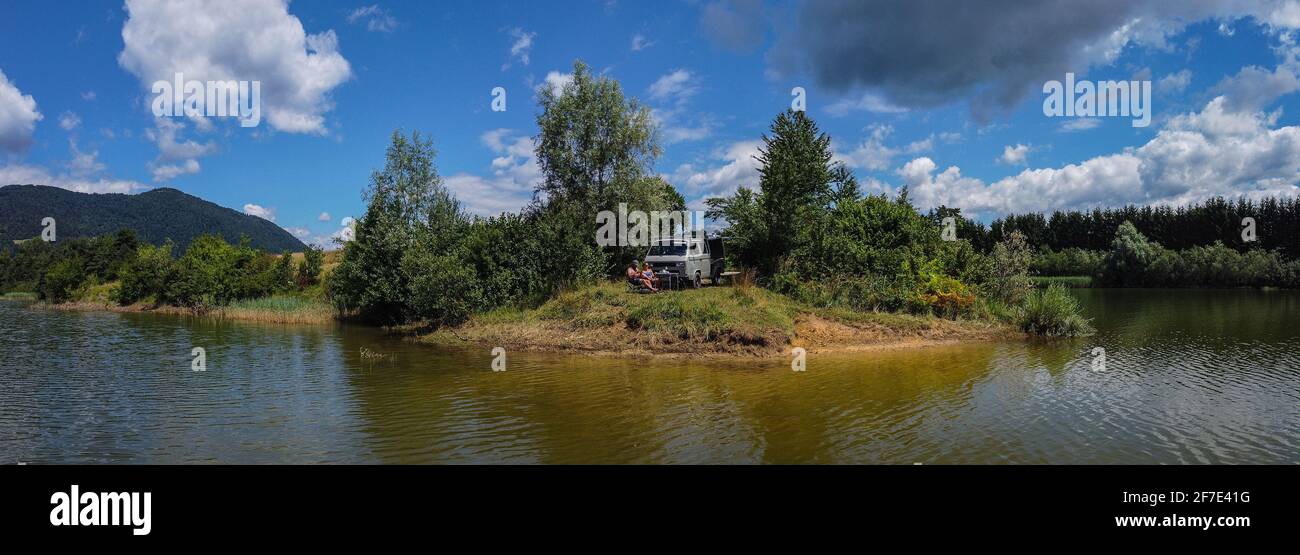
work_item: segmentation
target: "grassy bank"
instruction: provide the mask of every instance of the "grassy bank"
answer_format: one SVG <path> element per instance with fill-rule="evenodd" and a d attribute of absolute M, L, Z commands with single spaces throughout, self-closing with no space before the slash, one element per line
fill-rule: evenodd
<path fill-rule="evenodd" d="M 169 314 L 221 319 L 293 324 L 320 324 L 331 323 L 336 320 L 336 313 L 333 307 L 324 300 L 320 286 L 308 288 L 300 292 L 273 295 L 268 297 L 236 301 L 224 306 L 201 308 L 192 308 L 157 304 L 149 300 L 120 306 L 114 299 L 119 282 L 103 284 L 88 284 L 78 289 L 68 301 L 61 303 L 40 303 L 43 308 L 62 310 L 100 310 L 116 312 Z M 35 295 L 31 295 L 28 299 L 35 299 Z"/>
<path fill-rule="evenodd" d="M 1034 276 L 1030 278 L 1036 288 L 1045 288 L 1053 284 L 1058 284 L 1068 288 L 1091 288 L 1093 285 L 1093 279 L 1089 276 Z"/>
<path fill-rule="evenodd" d="M 538 308 L 529 310 L 502 309 L 474 316 L 464 324 L 417 335 L 420 342 L 449 345 L 482 344 L 513 349 L 623 355 L 717 355 L 780 356 L 796 346 L 811 351 L 863 350 L 934 344 L 968 340 L 986 340 L 1017 335 L 1008 325 L 978 320 L 950 320 L 934 317 L 814 308 L 759 287 L 715 287 L 657 294 L 630 293 L 622 283 L 605 283 L 560 294 Z"/>

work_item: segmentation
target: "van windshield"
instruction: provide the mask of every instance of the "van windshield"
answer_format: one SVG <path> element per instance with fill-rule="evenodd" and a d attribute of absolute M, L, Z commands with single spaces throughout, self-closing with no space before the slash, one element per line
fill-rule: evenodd
<path fill-rule="evenodd" d="M 672 245 L 656 245 L 651 247 L 647 256 L 682 256 L 686 254 L 686 244 L 674 244 Z"/>

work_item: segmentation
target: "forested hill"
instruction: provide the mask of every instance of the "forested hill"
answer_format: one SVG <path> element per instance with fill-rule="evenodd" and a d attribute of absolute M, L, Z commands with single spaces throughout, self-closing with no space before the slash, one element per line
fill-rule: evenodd
<path fill-rule="evenodd" d="M 137 194 L 92 194 L 75 192 L 55 187 L 35 185 L 10 185 L 0 187 L 0 248 L 9 249 L 15 240 L 27 239 L 39 236 L 42 229 L 41 220 L 46 217 L 55 218 L 58 238 L 87 237 L 113 233 L 123 228 L 134 229 L 142 241 L 160 244 L 170 237 L 180 253 L 198 234 L 213 233 L 221 235 L 226 241 L 238 244 L 241 235 L 248 235 L 253 247 L 273 252 L 302 251 L 306 246 L 291 234 L 270 221 L 238 212 L 170 188 L 160 188 Z"/>

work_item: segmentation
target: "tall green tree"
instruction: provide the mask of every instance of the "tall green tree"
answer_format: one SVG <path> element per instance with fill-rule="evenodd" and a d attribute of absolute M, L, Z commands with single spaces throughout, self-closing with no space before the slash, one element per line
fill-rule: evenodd
<path fill-rule="evenodd" d="M 535 140 L 535 154 L 543 175 L 537 191 L 551 201 L 563 199 L 591 207 L 614 200 L 641 178 L 651 174 L 654 161 L 661 153 L 657 130 L 648 108 L 635 99 L 627 98 L 616 80 L 592 74 L 588 66 L 579 60 L 574 62 L 572 79 L 559 88 L 544 86 L 539 89 L 538 135 Z"/>
<path fill-rule="evenodd" d="M 323 253 L 322 249 L 309 244 L 304 251 L 304 257 L 297 267 L 296 279 L 299 287 L 306 287 L 314 285 L 319 282 L 323 266 Z"/>
<path fill-rule="evenodd" d="M 814 121 L 801 111 L 788 110 L 775 117 L 768 134 L 764 134 L 758 157 L 760 179 L 757 194 L 744 187 L 733 197 L 707 200 L 710 217 L 726 219 L 729 223 L 728 235 L 734 244 L 733 252 L 742 258 L 741 262 L 754 267 L 762 274 L 770 276 L 777 271 L 783 258 L 809 240 L 808 232 L 821 226 L 821 221 L 837 203 L 855 200 L 858 194 L 856 181 L 850 171 L 833 161 L 829 135 L 822 132 Z"/>
<path fill-rule="evenodd" d="M 595 244 L 598 213 L 603 210 L 617 211 L 619 203 L 627 203 L 629 210 L 655 211 L 684 209 L 684 200 L 672 185 L 655 175 L 653 165 L 661 150 L 658 141 L 659 133 L 648 108 L 635 99 L 627 97 L 616 80 L 594 75 L 582 61 L 574 61 L 572 79 L 559 88 L 543 87 L 539 90 L 538 134 L 535 140 L 535 154 L 543 176 L 537 188 L 537 203 L 533 209 L 539 225 L 538 232 L 552 249 L 543 273 L 557 276 L 560 286 L 609 273 L 628 258 L 640 256 L 645 248 L 601 247 Z"/>
<path fill-rule="evenodd" d="M 365 194 L 367 205 L 365 214 L 356 223 L 354 239 L 345 245 L 341 264 L 331 276 L 330 293 L 335 306 L 345 312 L 355 312 L 364 318 L 384 323 L 396 323 L 419 317 L 412 304 L 411 274 L 420 272 L 420 265 L 409 262 L 403 265 L 403 256 L 410 256 L 425 260 L 450 252 L 466 222 L 458 203 L 447 191 L 434 165 L 436 153 L 431 141 L 414 132 L 409 137 L 396 130 L 392 135 L 383 169 L 372 172 L 369 186 Z"/>

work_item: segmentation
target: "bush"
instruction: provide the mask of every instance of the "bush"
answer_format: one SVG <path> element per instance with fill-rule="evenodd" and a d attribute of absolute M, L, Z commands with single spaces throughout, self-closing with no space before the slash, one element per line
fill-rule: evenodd
<path fill-rule="evenodd" d="M 278 292 L 283 292 L 291 290 L 296 287 L 296 283 L 291 253 L 285 252 L 276 260 L 273 271 L 272 277 L 271 290 Z"/>
<path fill-rule="evenodd" d="M 976 298 L 972 291 L 964 284 L 958 280 L 942 273 L 933 272 L 928 274 L 925 280 L 919 287 L 918 299 L 928 312 L 936 315 L 954 319 L 959 316 L 968 314 L 974 305 Z"/>
<path fill-rule="evenodd" d="M 319 283 L 323 266 L 323 250 L 309 245 L 304 252 L 304 258 L 299 264 L 297 270 L 297 284 L 299 288 L 305 288 Z"/>
<path fill-rule="evenodd" d="M 457 254 L 439 255 L 417 248 L 402 259 L 402 268 L 410 287 L 409 304 L 409 318 L 424 320 L 437 325 L 454 325 L 462 322 L 481 306 L 479 291 L 476 284 L 474 271 Z"/>
<path fill-rule="evenodd" d="M 172 257 L 173 244 L 169 241 L 160 247 L 146 244 L 138 247 L 134 256 L 124 266 L 121 273 L 121 283 L 117 293 L 117 301 L 124 306 L 153 297 L 158 302 L 164 301 L 169 279 L 172 275 L 174 261 Z"/>
<path fill-rule="evenodd" d="M 75 290 L 86 280 L 84 264 L 81 258 L 77 257 L 62 259 L 54 264 L 45 273 L 40 281 L 38 293 L 41 299 L 54 303 L 61 303 L 67 301 Z"/>
<path fill-rule="evenodd" d="M 1051 284 L 1047 288 L 1032 292 L 1028 295 L 1024 306 L 1017 311 L 1018 325 L 1023 332 L 1050 337 L 1067 337 L 1089 335 L 1094 333 L 1089 321 L 1080 314 L 1077 300 L 1072 296 L 1066 288 L 1058 284 Z"/>
<path fill-rule="evenodd" d="M 1105 252 L 1075 248 L 1067 248 L 1060 251 L 1054 251 L 1049 247 L 1043 247 L 1036 253 L 1031 264 L 1031 270 L 1033 274 L 1041 276 L 1094 276 L 1101 270 L 1105 261 Z"/>
<path fill-rule="evenodd" d="M 987 287 L 993 298 L 1008 305 L 1019 305 L 1034 287 L 1029 277 L 1029 269 L 1032 259 L 1032 254 L 1024 235 L 1018 231 L 1014 231 L 994 246 L 991 263 L 992 269 Z"/>
<path fill-rule="evenodd" d="M 219 235 L 203 235 L 193 240 L 184 254 L 174 264 L 174 271 L 168 282 L 166 298 L 169 303 L 196 308 L 224 305 L 236 300 L 265 296 L 275 291 L 283 276 L 277 269 L 272 256 L 251 248 L 245 238 L 238 247 L 228 244 Z"/>
<path fill-rule="evenodd" d="M 1278 250 L 1253 249 L 1242 253 L 1217 241 L 1207 246 L 1197 246 L 1179 251 L 1162 248 L 1160 244 L 1148 240 L 1126 221 L 1120 227 L 1098 279 L 1103 285 L 1125 287 L 1259 287 L 1264 286 L 1297 287 L 1297 270 L 1300 266 L 1296 261 L 1287 261 Z"/>
<path fill-rule="evenodd" d="M 1154 260 L 1162 254 L 1160 246 L 1149 241 L 1131 223 L 1126 221 L 1120 225 L 1112 242 L 1110 253 L 1106 255 L 1099 281 L 1105 286 L 1135 287 L 1143 285 L 1147 280 L 1147 270 Z"/>

